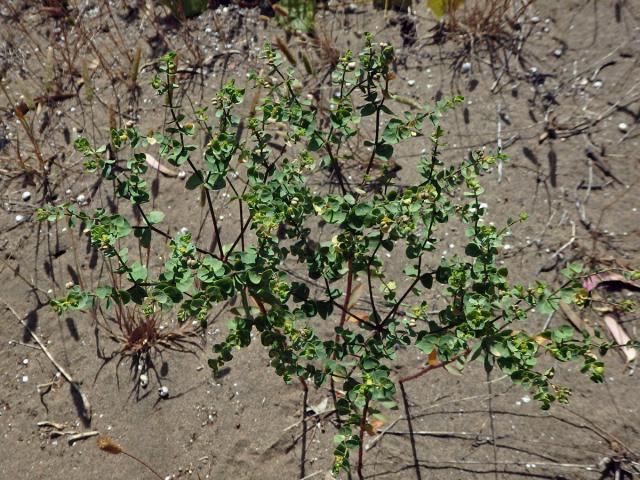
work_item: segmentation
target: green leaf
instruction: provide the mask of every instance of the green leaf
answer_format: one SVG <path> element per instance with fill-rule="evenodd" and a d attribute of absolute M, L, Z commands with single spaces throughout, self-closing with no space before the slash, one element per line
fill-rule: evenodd
<path fill-rule="evenodd" d="M 556 329 L 552 330 L 551 334 L 551 338 L 554 342 L 559 343 L 565 342 L 571 340 L 574 334 L 574 328 L 568 325 L 564 325 Z"/>
<path fill-rule="evenodd" d="M 390 160 L 393 154 L 394 150 L 394 148 L 390 145 L 386 143 L 378 143 L 375 149 L 375 153 L 382 158 L 386 160 Z"/>
<path fill-rule="evenodd" d="M 506 357 L 510 357 L 511 353 L 507 345 L 503 343 L 499 342 L 498 343 L 494 343 L 490 346 L 489 350 L 492 355 L 499 358 Z"/>
<path fill-rule="evenodd" d="M 130 288 L 127 291 L 130 296 L 131 300 L 135 303 L 139 305 L 143 304 L 147 294 L 146 290 L 142 287 L 138 285 L 135 285 Z"/>
<path fill-rule="evenodd" d="M 101 299 L 105 299 L 109 297 L 112 293 L 113 289 L 111 286 L 99 286 L 95 288 L 95 296 Z"/>
<path fill-rule="evenodd" d="M 431 335 L 423 331 L 419 333 L 418 338 L 415 344 L 417 348 L 419 348 L 422 352 L 426 354 L 430 354 L 438 344 L 439 337 L 435 335 Z"/>
<path fill-rule="evenodd" d="M 433 277 L 430 273 L 426 273 L 420 276 L 420 281 L 423 286 L 428 289 L 431 289 L 433 285 Z"/>
<path fill-rule="evenodd" d="M 191 175 L 188 179 L 185 185 L 185 187 L 189 190 L 193 190 L 199 187 L 203 182 L 202 175 L 204 175 L 200 172 L 196 172 Z"/>
<path fill-rule="evenodd" d="M 160 223 L 164 220 L 165 216 L 164 212 L 158 211 L 150 211 L 146 216 L 148 221 L 150 225 L 152 225 Z"/>
<path fill-rule="evenodd" d="M 136 260 L 131 267 L 131 277 L 137 282 L 144 282 L 147 277 L 147 269 Z"/>

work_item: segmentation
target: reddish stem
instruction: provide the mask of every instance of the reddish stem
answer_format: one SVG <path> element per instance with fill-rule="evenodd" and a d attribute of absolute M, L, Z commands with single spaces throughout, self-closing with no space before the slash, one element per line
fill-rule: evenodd
<path fill-rule="evenodd" d="M 369 403 L 369 398 L 367 397 L 363 411 L 360 423 L 359 442 L 358 459 L 357 472 L 359 479 L 363 480 L 364 478 L 362 471 L 363 465 L 364 443 L 364 434 L 366 430 L 366 425 Z"/>

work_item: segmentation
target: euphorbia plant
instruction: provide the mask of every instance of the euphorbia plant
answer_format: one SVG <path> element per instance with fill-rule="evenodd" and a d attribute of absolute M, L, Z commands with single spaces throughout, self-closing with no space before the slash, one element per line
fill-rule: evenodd
<path fill-rule="evenodd" d="M 459 96 L 418 112 L 398 114 L 391 109 L 394 49 L 386 44 L 376 44 L 368 33 L 361 54 L 345 53 L 331 78 L 335 91 L 326 114 L 303 95 L 292 70 L 285 70 L 279 53 L 265 44 L 266 74 L 248 74 L 251 90 L 265 92 L 242 121 L 238 113 L 246 92 L 231 80 L 214 96 L 212 107 L 185 113 L 176 103 L 176 54 L 166 54 L 151 85 L 166 100 L 169 122 L 162 131 L 143 136 L 134 125 L 111 131 L 110 145 L 94 148 L 84 137 L 76 140 L 76 149 L 86 157 L 85 166 L 115 183 L 117 195 L 133 204 L 138 221 L 99 209 L 91 215 L 66 204 L 41 210 L 41 219 L 82 221 L 94 247 L 99 248 L 120 281 L 85 292 L 74 286 L 66 298 L 52 302 L 58 312 L 104 302 L 108 305 L 138 304 L 144 314 L 174 310 L 181 321 L 196 318 L 205 327 L 214 307 L 234 300 L 227 337 L 214 347 L 209 364 L 214 371 L 232 359 L 236 350 L 249 345 L 254 331 L 267 350 L 274 370 L 286 381 L 332 388 L 339 430 L 336 438 L 334 472 L 352 467 L 352 449 L 359 449 L 357 472 L 362 477 L 363 435 L 382 408 L 395 408 L 397 386 L 439 367 L 461 371 L 468 362 L 481 361 L 487 370 L 498 368 L 533 393 L 543 408 L 568 399 L 569 391 L 553 382 L 554 370 L 539 367 L 541 352 L 559 361 L 579 360 L 593 381 L 602 381 L 603 365 L 597 356 L 611 345 L 565 326 L 542 332 L 527 332 L 526 313 L 534 308 L 541 313 L 553 312 L 559 301 L 582 300 L 578 265 L 565 269 L 566 283 L 553 291 L 540 280 L 531 287 L 509 284 L 507 269 L 496 261 L 508 230 L 526 218 L 524 214 L 499 229 L 484 221 L 483 189 L 478 178 L 504 155 L 477 151 L 458 164 L 443 162 L 441 115 L 462 100 Z M 170 234 L 161 211 L 150 211 L 144 151 L 151 144 L 158 144 L 161 156 L 172 165 L 191 170 L 185 188 L 200 191 L 212 225 L 211 247 L 196 245 L 190 233 Z M 419 142 L 425 148 L 417 161 L 412 185 L 398 186 L 388 166 L 399 143 Z M 143 258 L 135 258 L 123 243 L 133 234 L 144 252 L 152 246 L 152 237 L 165 237 L 169 256 L 161 272 L 148 271 Z M 231 243 L 223 243 L 216 191 L 229 187 L 241 221 Z M 416 348 L 425 355 L 425 367 L 400 379 L 392 371 L 398 349 Z M 451 221 L 464 224 L 464 255 L 446 255 L 441 227 Z M 337 179 L 339 191 L 314 194 L 308 184 L 309 177 L 324 169 Z M 368 152 L 359 178 L 344 176 L 343 171 L 354 149 Z M 398 278 L 391 277 L 384 253 L 405 266 Z M 353 310 L 357 289 L 365 290 L 369 311 Z M 200 154 L 194 142 L 197 137 L 206 139 Z M 433 131 L 423 132 L 426 123 Z"/>

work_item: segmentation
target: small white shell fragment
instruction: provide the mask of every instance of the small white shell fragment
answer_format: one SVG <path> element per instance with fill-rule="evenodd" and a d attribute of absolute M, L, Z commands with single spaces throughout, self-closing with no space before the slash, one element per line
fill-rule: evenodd
<path fill-rule="evenodd" d="M 83 194 L 81 194 L 76 197 L 76 202 L 80 204 L 82 204 L 86 202 L 86 196 Z"/>
<path fill-rule="evenodd" d="M 629 129 L 629 125 L 627 123 L 623 122 L 622 122 L 618 124 L 618 129 L 623 133 L 627 133 Z"/>
<path fill-rule="evenodd" d="M 168 398 L 169 394 L 169 390 L 168 387 L 164 386 L 163 386 L 158 389 L 158 393 L 161 398 Z"/>
<path fill-rule="evenodd" d="M 561 57 L 563 53 L 563 50 L 560 48 L 558 48 L 553 51 L 553 55 L 556 57 Z"/>
<path fill-rule="evenodd" d="M 407 84 L 410 86 L 414 86 L 416 84 L 416 80 L 411 79 L 407 81 Z"/>
<path fill-rule="evenodd" d="M 24 359 L 23 359 L 22 363 L 24 364 L 22 365 L 27 365 L 29 364 L 29 360 L 30 359 L 26 358 Z"/>
<path fill-rule="evenodd" d="M 182 171 L 179 171 L 177 176 L 178 176 L 179 179 L 183 179 L 186 178 L 186 172 L 184 170 L 180 170 Z"/>
<path fill-rule="evenodd" d="M 593 83 L 594 88 L 599 89 L 603 86 L 603 81 L 601 80 L 595 80 Z"/>
<path fill-rule="evenodd" d="M 531 17 L 531 22 L 535 24 L 539 23 L 540 21 L 540 17 L 538 16 L 535 16 Z"/>
<path fill-rule="evenodd" d="M 140 385 L 144 388 L 145 388 L 148 386 L 149 380 L 148 375 L 146 374 L 141 374 L 139 378 Z"/>
<path fill-rule="evenodd" d="M 22 200 L 24 201 L 28 201 L 31 197 L 31 193 L 28 191 L 24 191 L 21 196 Z"/>
<path fill-rule="evenodd" d="M 461 66 L 461 72 L 463 73 L 467 73 L 471 71 L 471 63 L 469 62 L 464 62 Z"/>
<path fill-rule="evenodd" d="M 29 379 L 29 376 L 27 375 L 23 375 L 21 379 L 22 383 L 28 383 Z"/>
<path fill-rule="evenodd" d="M 179 230 L 180 234 L 184 235 L 189 232 L 189 229 L 187 227 L 183 227 Z"/>
<path fill-rule="evenodd" d="M 25 221 L 26 219 L 27 218 L 23 215 L 19 214 L 15 216 L 15 219 L 16 223 L 21 223 Z"/>
<path fill-rule="evenodd" d="M 521 398 L 522 403 L 524 403 L 526 404 L 531 402 L 531 397 L 527 395 Z"/>

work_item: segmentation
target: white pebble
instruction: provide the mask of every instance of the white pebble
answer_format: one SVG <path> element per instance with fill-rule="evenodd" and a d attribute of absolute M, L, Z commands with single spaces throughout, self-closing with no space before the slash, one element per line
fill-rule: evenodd
<path fill-rule="evenodd" d="M 416 83 L 416 81 L 412 79 L 411 79 L 407 81 L 407 84 L 410 86 L 414 86 Z"/>
<path fill-rule="evenodd" d="M 139 378 L 140 385 L 144 388 L 145 388 L 148 386 L 149 380 L 148 375 L 146 374 L 141 374 Z"/>
<path fill-rule="evenodd" d="M 25 358 L 25 360 L 24 358 L 22 362 L 23 364 L 24 365 L 28 365 L 29 363 L 29 359 Z"/>
<path fill-rule="evenodd" d="M 23 384 L 24 383 L 27 383 L 29 380 L 29 376 L 27 375 L 23 375 L 21 380 Z"/>
<path fill-rule="evenodd" d="M 531 397 L 530 397 L 527 395 L 521 398 L 522 403 L 524 403 L 526 404 L 531 402 Z"/>
<path fill-rule="evenodd" d="M 163 386 L 159 388 L 158 392 L 160 397 L 163 398 L 168 398 L 169 394 L 169 390 L 168 387 L 164 386 Z"/>
<path fill-rule="evenodd" d="M 28 191 L 24 191 L 21 196 L 22 200 L 24 201 L 28 201 L 31 197 L 31 193 Z"/>
<path fill-rule="evenodd" d="M 179 230 L 180 234 L 184 235 L 189 232 L 189 229 L 187 227 L 183 227 Z"/>
<path fill-rule="evenodd" d="M 464 62 L 461 67 L 461 72 L 463 73 L 467 73 L 471 71 L 471 63 L 469 62 Z"/>
<path fill-rule="evenodd" d="M 86 200 L 86 196 L 83 194 L 79 194 L 76 199 L 77 203 L 81 204 L 85 202 Z"/>
<path fill-rule="evenodd" d="M 628 132 L 629 128 L 628 124 L 624 122 L 622 122 L 618 124 L 618 129 L 623 133 L 624 133 Z"/>
<path fill-rule="evenodd" d="M 535 24 L 539 23 L 540 21 L 540 17 L 538 16 L 535 16 L 531 17 L 531 22 Z"/>
<path fill-rule="evenodd" d="M 556 57 L 561 57 L 563 53 L 563 50 L 560 48 L 553 50 L 553 55 Z"/>
<path fill-rule="evenodd" d="M 599 89 L 603 86 L 603 81 L 601 80 L 595 80 L 593 83 L 594 88 Z"/>
<path fill-rule="evenodd" d="M 23 215 L 19 214 L 15 216 L 15 219 L 16 223 L 21 223 L 25 221 L 26 219 L 27 218 Z"/>
<path fill-rule="evenodd" d="M 179 171 L 177 176 L 178 176 L 179 179 L 183 179 L 186 178 L 186 172 L 184 170 L 180 170 L 182 171 Z"/>

